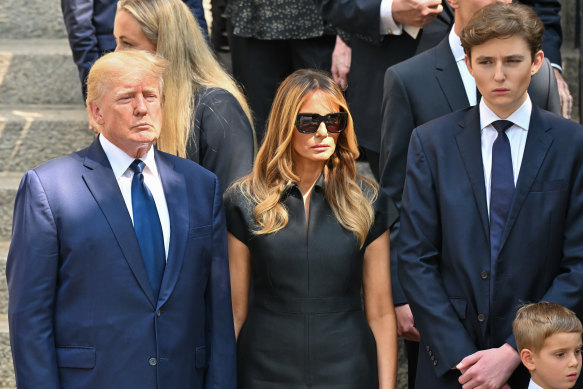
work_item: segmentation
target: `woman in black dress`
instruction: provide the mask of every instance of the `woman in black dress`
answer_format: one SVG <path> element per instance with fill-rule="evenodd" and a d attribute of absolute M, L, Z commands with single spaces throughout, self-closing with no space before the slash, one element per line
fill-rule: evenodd
<path fill-rule="evenodd" d="M 341 91 L 326 73 L 310 70 L 301 70 L 292 74 L 282 83 L 275 97 L 265 140 L 259 151 L 253 171 L 226 192 L 225 199 L 229 237 L 229 256 L 235 331 L 238 336 L 238 361 L 239 389 L 284 389 L 314 388 L 341 389 L 395 388 L 397 342 L 395 318 L 391 295 L 388 228 L 395 218 L 394 205 L 384 211 L 375 200 L 377 189 L 374 183 L 357 174 L 355 161 L 358 151 L 351 118 Z M 364 312 L 361 300 L 361 288 L 364 293 Z M 253 290 L 249 299 L 251 279 Z"/>

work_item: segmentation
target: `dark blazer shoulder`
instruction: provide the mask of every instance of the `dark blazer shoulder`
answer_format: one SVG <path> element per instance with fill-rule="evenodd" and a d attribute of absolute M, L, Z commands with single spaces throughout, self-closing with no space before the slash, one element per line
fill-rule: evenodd
<path fill-rule="evenodd" d="M 388 68 L 387 72 L 391 71 L 395 73 L 400 77 L 406 79 L 417 79 L 413 77 L 423 77 L 428 73 L 425 73 L 435 68 L 436 62 L 436 58 L 439 53 L 439 46 L 435 46 L 425 51 L 406 60 L 396 64 Z"/>
<path fill-rule="evenodd" d="M 459 132 L 461 128 L 463 128 L 466 123 L 477 117 L 479 120 L 479 110 L 478 106 L 471 106 L 460 110 L 452 112 L 438 118 L 432 120 L 416 128 L 415 131 L 419 136 L 428 137 L 439 137 L 445 134 L 444 132 L 453 134 Z"/>

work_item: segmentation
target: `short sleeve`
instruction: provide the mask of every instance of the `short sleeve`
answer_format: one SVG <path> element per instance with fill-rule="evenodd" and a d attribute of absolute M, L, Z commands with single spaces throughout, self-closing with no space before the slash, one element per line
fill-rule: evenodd
<path fill-rule="evenodd" d="M 227 230 L 240 241 L 247 245 L 252 236 L 251 229 L 254 223 L 253 220 L 253 210 L 251 202 L 243 195 L 238 187 L 230 187 L 225 193 L 223 197 L 226 212 Z"/>
<path fill-rule="evenodd" d="M 389 230 L 398 218 L 398 211 L 393 201 L 388 196 L 385 198 L 377 198 L 373 204 L 374 216 L 374 221 L 368 234 L 365 243 L 365 247 L 376 239 L 386 231 Z M 378 196 L 383 196 L 381 191 Z"/>

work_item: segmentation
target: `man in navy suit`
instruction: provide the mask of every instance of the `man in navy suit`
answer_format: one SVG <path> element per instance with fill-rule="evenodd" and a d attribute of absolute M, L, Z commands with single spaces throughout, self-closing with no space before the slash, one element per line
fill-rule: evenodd
<path fill-rule="evenodd" d="M 18 191 L 15 206 L 12 240 L 7 263 L 10 333 L 17 386 L 23 389 L 56 388 L 71 389 L 135 388 L 148 389 L 236 388 L 235 342 L 231 309 L 225 221 L 219 184 L 214 175 L 190 161 L 157 151 L 153 146 L 159 136 L 162 119 L 162 78 L 166 61 L 146 53 L 125 51 L 107 54 L 96 62 L 89 74 L 87 108 L 93 125 L 101 135 L 86 149 L 45 163 L 26 173 Z"/>
<path fill-rule="evenodd" d="M 464 54 L 459 36 L 462 30 L 476 11 L 495 0 L 447 0 L 454 13 L 454 26 L 447 36 L 436 46 L 420 54 L 387 69 L 385 74 L 382 113 L 380 165 L 381 173 L 380 184 L 384 193 L 400 208 L 405 177 L 408 145 L 413 129 L 434 119 L 460 109 L 475 105 L 479 100 L 474 79 L 468 71 L 464 61 Z M 400 224 L 398 220 L 391 228 L 391 254 L 393 299 L 396 306 L 398 333 L 407 340 L 418 341 L 419 334 L 413 325 L 414 321 L 397 277 L 397 257 L 396 250 L 399 233 Z M 545 59 L 541 67 L 533 77 L 529 86 L 528 92 L 532 102 L 540 108 L 560 114 L 561 110 L 559 95 L 553 70 L 549 61 Z M 413 366 L 417 357 L 417 344 L 406 343 L 408 352 L 415 360 L 409 360 L 409 367 Z M 510 0 L 504 0 L 501 2 L 510 3 Z"/>
<path fill-rule="evenodd" d="M 541 66 L 544 55 L 540 49 L 543 30 L 542 24 L 531 9 L 523 5 L 495 3 L 479 10 L 460 34 L 467 65 L 482 95 L 479 105 L 452 113 L 416 128 L 411 136 L 401 214 L 401 236 L 397 243 L 399 276 L 421 337 L 416 388 L 519 388 L 528 386 L 528 372 L 521 367 L 511 327 L 516 310 L 522 302 L 553 301 L 568 307 L 580 315 L 583 311 L 583 156 L 583 127 L 542 110 L 532 103 L 527 92 L 531 77 Z"/>

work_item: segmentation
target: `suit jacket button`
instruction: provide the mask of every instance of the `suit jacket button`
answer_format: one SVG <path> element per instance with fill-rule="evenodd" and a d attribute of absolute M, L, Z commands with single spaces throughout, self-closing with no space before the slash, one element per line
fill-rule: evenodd
<path fill-rule="evenodd" d="M 483 280 L 486 280 L 488 277 L 488 273 L 486 271 L 482 271 L 480 275 Z"/>
<path fill-rule="evenodd" d="M 438 362 L 437 360 L 433 360 L 433 365 L 436 366 L 437 366 Z"/>
<path fill-rule="evenodd" d="M 426 351 L 430 352 L 428 351 L 430 351 L 430 347 L 428 346 L 426 346 Z"/>
<path fill-rule="evenodd" d="M 156 313 L 157 317 L 160 317 L 161 315 L 161 310 L 157 310 Z"/>
<path fill-rule="evenodd" d="M 478 317 L 478 321 L 480 322 L 484 322 L 485 320 L 485 315 L 483 314 L 479 314 Z"/>
<path fill-rule="evenodd" d="M 158 365 L 157 364 L 157 359 L 155 358 L 150 358 L 148 361 L 149 365 L 154 366 Z"/>

